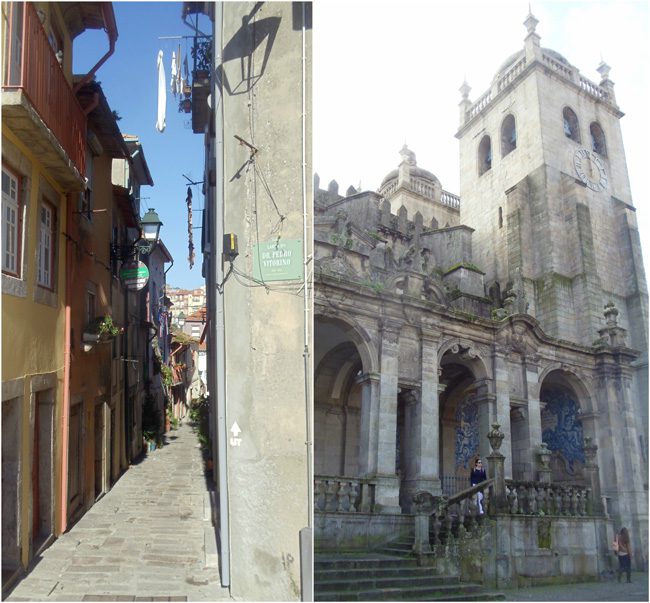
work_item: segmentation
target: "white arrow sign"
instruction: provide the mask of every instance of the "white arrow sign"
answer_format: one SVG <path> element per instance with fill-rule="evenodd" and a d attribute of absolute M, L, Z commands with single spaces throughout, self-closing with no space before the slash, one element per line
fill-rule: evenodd
<path fill-rule="evenodd" d="M 241 432 L 241 430 L 237 422 L 235 421 L 232 426 L 230 431 L 235 439 Z"/>

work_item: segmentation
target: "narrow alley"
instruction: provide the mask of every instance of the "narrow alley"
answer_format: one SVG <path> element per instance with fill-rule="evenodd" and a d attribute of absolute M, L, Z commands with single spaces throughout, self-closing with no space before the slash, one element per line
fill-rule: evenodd
<path fill-rule="evenodd" d="M 130 601 L 136 600 L 201 601 L 229 600 L 229 591 L 220 585 L 216 542 L 211 517 L 210 495 L 204 478 L 201 455 L 196 435 L 189 423 L 182 423 L 178 430 L 168 432 L 166 443 L 162 448 L 150 453 L 126 472 L 109 492 L 85 514 L 77 524 L 44 552 L 33 570 L 14 590 L 6 601 Z"/>

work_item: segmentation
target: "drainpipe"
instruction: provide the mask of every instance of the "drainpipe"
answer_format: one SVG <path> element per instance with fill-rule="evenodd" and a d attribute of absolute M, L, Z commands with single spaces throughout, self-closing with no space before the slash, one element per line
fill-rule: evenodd
<path fill-rule="evenodd" d="M 118 37 L 118 32 L 115 17 L 111 3 L 103 2 L 100 4 L 105 27 L 109 40 L 109 50 L 83 78 L 75 85 L 73 90 L 76 95 L 81 87 L 91 80 L 96 72 L 114 52 L 115 48 L 115 43 Z"/>
<path fill-rule="evenodd" d="M 309 255 L 308 222 L 306 132 L 307 118 L 306 110 L 307 80 L 306 62 L 307 58 L 306 52 L 305 2 L 302 2 L 302 24 L 301 83 L 302 93 L 301 108 L 302 166 L 303 240 L 304 255 L 303 259 L 304 347 L 303 355 L 304 359 L 305 417 L 306 424 L 305 441 L 306 448 L 308 501 L 307 514 L 308 524 L 306 528 L 301 529 L 299 535 L 301 563 L 301 597 L 303 601 L 313 601 L 313 537 L 312 528 L 313 500 L 313 465 L 312 418 L 311 414 L 312 406 L 312 390 L 310 386 L 311 365 L 310 358 L 310 292 L 308 278 L 308 270 L 311 259 Z"/>
<path fill-rule="evenodd" d="M 70 392 L 71 356 L 71 310 L 72 288 L 72 258 L 71 241 L 66 238 L 66 252 L 65 259 L 66 265 L 65 306 L 65 321 L 64 364 L 63 395 L 61 453 L 61 470 L 60 474 L 61 484 L 61 509 L 60 534 L 64 533 L 67 528 L 68 470 L 69 438 Z M 73 193 L 69 193 L 66 199 L 66 232 L 71 233 L 72 217 Z"/>
<path fill-rule="evenodd" d="M 221 582 L 224 587 L 230 587 L 230 535 L 229 512 L 227 449 L 228 434 L 226 421 L 225 380 L 225 336 L 223 291 L 216 291 L 215 304 L 215 350 L 214 354 L 216 367 L 217 455 L 219 498 L 219 522 L 221 549 Z M 213 231 L 211 271 L 214 276 L 213 285 L 223 282 L 223 255 L 217 251 L 223 247 L 224 222 L 223 167 L 224 162 L 223 151 L 224 126 L 222 88 L 221 82 L 213 84 L 215 115 L 215 169 L 217 175 L 212 216 L 214 227 Z M 217 2 L 215 13 L 215 21 L 213 22 L 214 52 L 212 71 L 214 77 L 218 51 L 218 61 L 222 61 L 223 2 Z"/>

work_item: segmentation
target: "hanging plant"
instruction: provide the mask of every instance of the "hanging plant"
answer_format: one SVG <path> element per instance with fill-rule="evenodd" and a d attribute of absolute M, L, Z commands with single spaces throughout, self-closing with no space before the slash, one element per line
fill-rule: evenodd
<path fill-rule="evenodd" d="M 190 113 L 192 108 L 192 103 L 191 98 L 185 98 L 180 100 L 178 110 L 179 112 Z"/>
<path fill-rule="evenodd" d="M 203 41 L 197 41 L 191 50 L 191 55 L 195 62 L 194 69 L 195 67 L 195 72 L 206 72 L 205 78 L 208 76 L 211 68 L 212 56 L 212 43 L 210 38 Z"/>
<path fill-rule="evenodd" d="M 113 322 L 111 315 L 107 313 L 103 318 L 99 324 L 99 335 L 110 335 L 111 337 L 115 337 L 120 334 L 121 330 Z"/>

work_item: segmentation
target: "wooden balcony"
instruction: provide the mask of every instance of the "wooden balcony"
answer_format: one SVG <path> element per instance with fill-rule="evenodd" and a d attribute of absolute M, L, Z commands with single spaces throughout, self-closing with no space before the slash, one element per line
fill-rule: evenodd
<path fill-rule="evenodd" d="M 6 4 L 9 15 L 5 41 L 3 72 L 2 120 L 49 171 L 56 181 L 69 191 L 82 190 L 85 171 L 86 117 L 48 41 L 47 36 L 32 3 L 12 2 Z"/>

